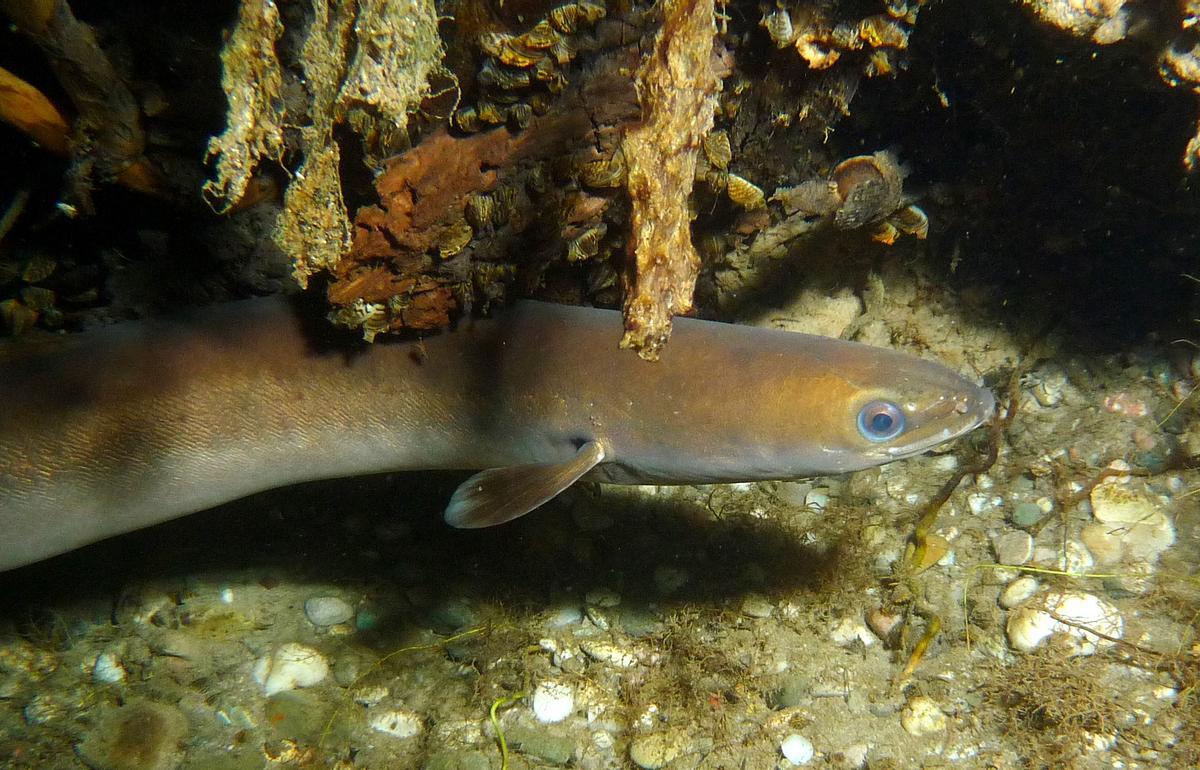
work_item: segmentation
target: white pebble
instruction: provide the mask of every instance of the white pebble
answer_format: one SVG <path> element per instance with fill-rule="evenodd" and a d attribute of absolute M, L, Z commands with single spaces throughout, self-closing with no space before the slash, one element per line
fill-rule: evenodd
<path fill-rule="evenodd" d="M 931 466 L 936 470 L 944 472 L 949 472 L 955 470 L 958 466 L 958 458 L 953 454 L 945 454 L 936 458 Z"/>
<path fill-rule="evenodd" d="M 784 739 L 781 744 L 781 751 L 785 759 L 794 766 L 800 766 L 808 764 L 815 757 L 815 750 L 811 740 L 799 734 L 791 734 Z"/>
<path fill-rule="evenodd" d="M 111 651 L 106 651 L 98 655 L 95 661 L 92 673 L 94 681 L 105 684 L 117 684 L 125 681 L 127 677 L 127 672 L 117 654 Z"/>
<path fill-rule="evenodd" d="M 1094 488 L 1091 494 L 1093 514 L 1096 521 L 1109 526 L 1109 535 L 1120 541 L 1120 550 L 1124 556 L 1153 563 L 1163 551 L 1175 543 L 1175 529 L 1169 518 L 1149 496 L 1125 486 L 1113 483 L 1102 483 Z"/>
<path fill-rule="evenodd" d="M 568 717 L 574 709 L 574 694 L 572 688 L 566 683 L 550 680 L 540 683 L 535 689 L 532 699 L 532 708 L 537 719 L 544 723 L 557 723 Z"/>
<path fill-rule="evenodd" d="M 844 646 L 856 641 L 860 642 L 865 646 L 871 646 L 879 640 L 868 628 L 864 622 L 856 617 L 848 616 L 835 622 L 829 633 L 829 639 L 839 645 Z"/>
<path fill-rule="evenodd" d="M 988 510 L 991 504 L 991 496 L 983 493 L 973 493 L 967 496 L 968 506 L 973 515 L 979 515 Z"/>
<path fill-rule="evenodd" d="M 1053 634 L 1063 634 L 1072 641 L 1072 655 L 1090 655 L 1100 648 L 1112 646 L 1113 642 L 1103 637 L 1122 638 L 1124 629 L 1123 619 L 1116 607 L 1093 595 L 1080 592 L 1051 592 L 1012 612 L 1005 627 L 1011 647 L 1023 652 L 1029 652 L 1041 645 Z"/>
<path fill-rule="evenodd" d="M 586 655 L 594 660 L 622 668 L 630 668 L 638 663 L 637 657 L 631 652 L 613 643 L 601 640 L 588 640 L 580 643 L 580 647 Z"/>
<path fill-rule="evenodd" d="M 1058 558 L 1058 568 L 1070 575 L 1085 576 L 1094 566 L 1096 562 L 1088 550 L 1082 543 L 1072 540 L 1068 540 Z"/>
<path fill-rule="evenodd" d="M 1009 583 L 1002 591 L 998 600 L 1001 607 L 1011 610 L 1023 604 L 1035 595 L 1040 586 L 1039 582 L 1033 577 L 1026 575 L 1018 578 Z"/>
<path fill-rule="evenodd" d="M 828 489 L 822 488 L 816 488 L 809 492 L 805 498 L 805 507 L 811 510 L 818 511 L 823 511 L 828 507 L 829 499 Z"/>
<path fill-rule="evenodd" d="M 376 711 L 370 714 L 367 721 L 369 728 L 396 738 L 409 738 L 418 735 L 422 730 L 423 726 L 421 718 L 416 712 L 400 709 L 388 709 Z"/>
<path fill-rule="evenodd" d="M 314 625 L 322 627 L 343 623 L 351 619 L 355 613 L 354 609 L 349 603 L 338 597 L 332 596 L 319 596 L 310 598 L 305 602 L 304 610 L 307 617 Z"/>
<path fill-rule="evenodd" d="M 558 609 L 554 610 L 548 619 L 547 623 L 550 628 L 561 628 L 576 625 L 582 622 L 583 614 L 579 607 L 572 605 L 562 605 Z"/>
<path fill-rule="evenodd" d="M 362 706 L 371 707 L 377 705 L 390 695 L 390 691 L 388 687 L 379 685 L 360 688 L 354 692 L 353 697 L 354 702 Z"/>
<path fill-rule="evenodd" d="M 312 686 L 320 682 L 328 675 L 329 665 L 324 656 L 315 649 L 296 643 L 287 643 L 276 648 L 273 653 L 264 656 L 257 661 L 253 673 L 254 679 L 263 686 L 265 694 L 269 696 L 287 690 Z"/>
<path fill-rule="evenodd" d="M 926 736 L 944 731 L 947 726 L 947 718 L 935 701 L 927 696 L 915 696 L 905 705 L 901 712 L 901 724 L 905 731 L 916 737 Z"/>

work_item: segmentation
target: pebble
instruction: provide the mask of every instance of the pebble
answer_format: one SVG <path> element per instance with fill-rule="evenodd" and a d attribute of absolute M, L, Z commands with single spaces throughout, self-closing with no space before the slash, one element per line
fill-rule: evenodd
<path fill-rule="evenodd" d="M 1109 595 L 1115 598 L 1125 598 L 1144 595 L 1151 589 L 1155 570 L 1153 566 L 1143 561 L 1125 561 L 1120 568 L 1120 574 L 1104 579 L 1103 584 Z"/>
<path fill-rule="evenodd" d="M 323 680 L 329 674 L 329 663 L 319 651 L 298 643 L 287 643 L 278 647 L 271 653 L 260 658 L 254 667 L 253 678 L 262 686 L 267 697 L 286 690 L 312 686 Z"/>
<path fill-rule="evenodd" d="M 784 757 L 791 765 L 800 766 L 808 764 L 815 757 L 815 750 L 811 741 L 803 735 L 793 733 L 787 736 L 781 743 L 781 751 Z"/>
<path fill-rule="evenodd" d="M 571 762 L 575 749 L 575 741 L 570 737 L 550 733 L 545 729 L 530 725 L 518 723 L 506 728 L 507 741 L 512 745 L 518 746 L 524 755 L 542 760 L 552 765 L 566 765 Z"/>
<path fill-rule="evenodd" d="M 658 770 L 679 757 L 686 751 L 688 740 L 686 734 L 679 732 L 658 732 L 637 736 L 632 740 L 629 750 L 630 759 L 642 770 Z"/>
<path fill-rule="evenodd" d="M 567 718 L 574 709 L 574 691 L 567 683 L 552 680 L 548 680 L 540 683 L 535 689 L 532 699 L 532 708 L 535 716 L 541 723 L 557 723 Z"/>
<path fill-rule="evenodd" d="M 818 512 L 823 511 L 828 507 L 830 496 L 828 488 L 815 488 L 806 495 L 805 500 L 805 508 Z"/>
<path fill-rule="evenodd" d="M 1094 567 L 1095 561 L 1088 549 L 1082 543 L 1072 540 L 1068 540 L 1057 558 L 1057 568 L 1068 574 L 1076 576 L 1084 576 Z"/>
<path fill-rule="evenodd" d="M 798 507 L 804 507 L 807 497 L 813 488 L 812 484 L 807 482 L 780 482 L 775 485 L 775 493 L 779 498 L 785 502 Z"/>
<path fill-rule="evenodd" d="M 856 617 L 848 616 L 835 621 L 829 633 L 829 639 L 842 647 L 857 641 L 864 646 L 870 646 L 877 643 L 878 639 L 867 627 L 864 622 Z"/>
<path fill-rule="evenodd" d="M 686 569 L 665 565 L 656 568 L 654 574 L 654 580 L 657 591 L 661 595 L 668 596 L 675 593 L 685 586 L 690 580 L 690 574 Z"/>
<path fill-rule="evenodd" d="M 875 635 L 886 643 L 894 640 L 893 636 L 900 628 L 904 618 L 902 614 L 894 612 L 887 612 L 881 607 L 877 607 L 870 610 L 866 615 L 866 621 L 868 626 Z"/>
<path fill-rule="evenodd" d="M 97 656 L 92 670 L 93 680 L 103 684 L 116 684 L 124 682 L 127 678 L 127 672 L 119 656 L 114 651 L 105 651 Z"/>
<path fill-rule="evenodd" d="M 583 613 L 579 607 L 572 604 L 565 604 L 552 611 L 547 621 L 548 626 L 552 628 L 561 628 L 576 625 L 582 622 L 583 618 Z"/>
<path fill-rule="evenodd" d="M 1160 554 L 1175 542 L 1175 530 L 1169 518 L 1149 496 L 1123 485 L 1112 483 L 1101 483 L 1093 489 L 1090 497 L 1093 515 L 1097 522 L 1108 526 L 1107 530 L 1092 529 L 1090 533 L 1093 542 L 1107 555 L 1114 549 L 1119 549 L 1121 554 L 1118 559 L 1126 557 L 1153 563 Z M 1109 549 L 1100 545 L 1099 541 L 1105 535 L 1115 541 Z"/>
<path fill-rule="evenodd" d="M 1022 528 L 1026 528 L 1031 527 L 1038 523 L 1044 516 L 1046 512 L 1037 504 L 1032 502 L 1022 502 L 1015 507 L 1012 514 L 1012 521 L 1015 526 Z"/>
<path fill-rule="evenodd" d="M 319 627 L 331 626 L 346 622 L 354 616 L 355 612 L 353 607 L 346 601 L 336 596 L 318 596 L 307 599 L 304 605 L 304 611 L 310 622 Z"/>
<path fill-rule="evenodd" d="M 1001 591 L 998 601 L 1001 607 L 1011 610 L 1023 604 L 1035 595 L 1040 586 L 1038 580 L 1027 575 L 1019 577 L 1011 582 Z"/>
<path fill-rule="evenodd" d="M 477 614 L 467 601 L 460 599 L 450 599 L 437 606 L 430 614 L 430 623 L 435 630 L 444 633 L 454 633 L 476 624 L 477 620 Z"/>
<path fill-rule="evenodd" d="M 993 538 L 992 545 L 998 564 L 1017 566 L 1026 564 L 1033 556 L 1034 543 L 1031 535 L 1027 532 L 1020 530 L 1011 530 Z"/>
<path fill-rule="evenodd" d="M 414 737 L 423 731 L 423 721 L 417 713 L 402 709 L 383 709 L 369 713 L 367 720 L 368 726 L 373 730 L 393 737 L 402 739 Z"/>
<path fill-rule="evenodd" d="M 991 495 L 984 493 L 973 493 L 967 496 L 968 507 L 973 515 L 979 515 L 988 510 L 991 504 Z"/>
<path fill-rule="evenodd" d="M 1071 655 L 1091 655 L 1101 648 L 1112 646 L 1113 642 L 1084 629 L 1090 629 L 1116 639 L 1123 637 L 1124 626 L 1123 619 L 1116 607 L 1094 595 L 1081 592 L 1050 592 L 1015 610 L 1009 615 L 1006 630 L 1011 647 L 1026 653 L 1037 648 L 1053 634 L 1063 634 L 1072 642 Z M 1053 615 L 1069 622 L 1059 622 Z"/>
<path fill-rule="evenodd" d="M 1096 564 L 1107 566 L 1116 564 L 1121 560 L 1123 549 L 1121 539 L 1118 532 L 1114 530 L 1112 526 L 1097 522 L 1092 522 L 1082 528 L 1080 534 L 1080 540 L 1094 558 Z"/>
<path fill-rule="evenodd" d="M 867 762 L 870 751 L 870 744 L 864 743 L 857 743 L 846 748 L 841 753 L 843 760 L 843 766 L 847 768 L 863 768 L 867 766 Z"/>
<path fill-rule="evenodd" d="M 637 657 L 631 652 L 611 642 L 600 640 L 587 640 L 580 642 L 580 647 L 586 655 L 596 661 L 605 663 L 622 668 L 630 668 L 638 663 Z"/>
<path fill-rule="evenodd" d="M 767 618 L 771 616 L 774 608 L 770 601 L 760 594 L 754 593 L 749 593 L 744 598 L 741 607 L 741 613 L 749 617 L 758 618 Z"/>
<path fill-rule="evenodd" d="M 908 701 L 901 712 L 901 724 L 904 730 L 915 737 L 923 737 L 944 731 L 947 726 L 947 718 L 938 705 L 932 698 L 925 696 L 917 696 Z"/>

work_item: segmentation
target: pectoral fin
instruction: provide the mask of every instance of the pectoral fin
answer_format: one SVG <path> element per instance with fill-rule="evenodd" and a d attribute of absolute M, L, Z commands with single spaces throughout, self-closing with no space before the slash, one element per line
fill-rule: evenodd
<path fill-rule="evenodd" d="M 456 489 L 446 509 L 444 516 L 446 522 L 456 528 L 482 528 L 501 524 L 526 514 L 556 496 L 605 459 L 605 450 L 599 442 L 592 441 L 583 445 L 571 460 L 561 463 L 532 464 L 491 469 L 480 472 L 470 478 Z"/>

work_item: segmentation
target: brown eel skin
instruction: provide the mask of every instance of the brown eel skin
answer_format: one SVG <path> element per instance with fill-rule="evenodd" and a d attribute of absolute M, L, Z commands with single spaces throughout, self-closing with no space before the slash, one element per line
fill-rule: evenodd
<path fill-rule="evenodd" d="M 782 331 L 680 318 L 660 362 L 650 364 L 616 345 L 623 324 L 615 311 L 524 302 L 487 320 L 462 322 L 460 328 L 419 341 L 348 345 L 320 343 L 293 303 L 276 297 L 220 305 L 179 319 L 123 323 L 37 343 L 8 342 L 0 347 L 0 571 L 257 492 L 303 481 L 396 470 L 483 469 L 457 489 L 445 515 L 454 527 L 478 527 L 501 523 L 537 507 L 580 478 L 616 483 L 688 484 L 781 479 L 862 469 L 917 454 L 974 429 L 995 411 L 992 393 L 938 364 L 886 349 Z"/>

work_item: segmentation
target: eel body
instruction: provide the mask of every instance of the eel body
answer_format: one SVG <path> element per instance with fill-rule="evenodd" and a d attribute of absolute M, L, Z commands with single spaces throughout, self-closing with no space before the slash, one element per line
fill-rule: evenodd
<path fill-rule="evenodd" d="M 991 416 L 992 394 L 939 364 L 865 345 L 772 330 L 679 318 L 661 361 L 652 365 L 617 347 L 621 316 L 613 311 L 530 303 L 419 342 L 388 342 L 349 347 L 318 344 L 289 301 L 275 298 L 230 303 L 177 320 L 121 323 L 41 344 L 0 346 L 0 571 L 270 488 L 304 481 L 394 470 L 485 469 L 459 487 L 445 514 L 451 525 L 485 526 L 514 518 L 541 504 L 581 477 L 616 483 L 706 483 L 788 478 L 860 469 L 907 457 L 964 434 Z"/>

